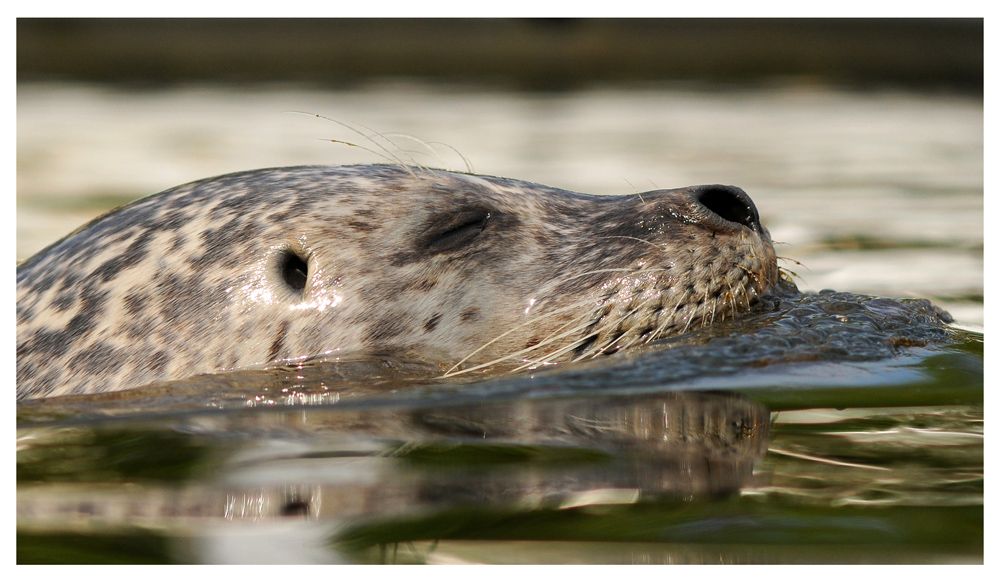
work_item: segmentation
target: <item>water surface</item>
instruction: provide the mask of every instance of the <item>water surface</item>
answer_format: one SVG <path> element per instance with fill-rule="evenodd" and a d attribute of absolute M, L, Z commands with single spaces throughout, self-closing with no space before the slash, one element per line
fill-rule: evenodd
<path fill-rule="evenodd" d="M 930 299 L 951 312 L 961 329 L 943 324 L 929 306 L 853 295 L 808 295 L 771 303 L 744 321 L 602 361 L 515 376 L 449 383 L 417 376 L 410 362 L 343 362 L 170 383 L 127 393 L 22 405 L 18 412 L 18 562 L 819 563 L 974 563 L 983 561 L 983 102 L 957 96 L 882 92 L 854 93 L 804 87 L 728 91 L 646 87 L 545 94 L 498 93 L 414 85 L 380 85 L 343 92 L 277 87 L 242 91 L 200 86 L 152 92 L 115 91 L 87 86 L 33 84 L 18 88 L 17 256 L 23 259 L 105 209 L 186 181 L 251 168 L 294 164 L 376 162 L 409 149 L 420 163 L 508 176 L 594 194 L 617 194 L 703 183 L 736 184 L 752 195 L 799 288 Z M 446 145 L 387 135 L 393 145 L 292 109 Z"/>

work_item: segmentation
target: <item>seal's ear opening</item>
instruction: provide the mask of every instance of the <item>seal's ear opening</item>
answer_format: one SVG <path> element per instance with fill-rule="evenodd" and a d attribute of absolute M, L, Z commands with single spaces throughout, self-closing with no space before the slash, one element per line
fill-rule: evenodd
<path fill-rule="evenodd" d="M 277 267 L 283 281 L 294 292 L 300 294 L 304 292 L 307 280 L 308 268 L 307 260 L 301 257 L 292 250 L 286 249 L 280 252 L 277 263 Z"/>

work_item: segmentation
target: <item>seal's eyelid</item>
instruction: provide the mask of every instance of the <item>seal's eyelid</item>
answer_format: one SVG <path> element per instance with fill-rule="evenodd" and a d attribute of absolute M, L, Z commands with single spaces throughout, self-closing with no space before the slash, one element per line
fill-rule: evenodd
<path fill-rule="evenodd" d="M 435 223 L 428 229 L 428 233 L 424 240 L 423 248 L 433 252 L 441 252 L 453 250 L 468 244 L 475 240 L 484 229 L 494 214 L 486 209 L 460 212 L 444 220 Z"/>

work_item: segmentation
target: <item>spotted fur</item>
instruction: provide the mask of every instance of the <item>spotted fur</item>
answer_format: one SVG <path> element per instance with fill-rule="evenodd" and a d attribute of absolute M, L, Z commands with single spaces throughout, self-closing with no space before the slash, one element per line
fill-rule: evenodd
<path fill-rule="evenodd" d="M 515 180 L 395 166 L 310 166 L 242 172 L 192 183 L 137 201 L 97 219 L 29 259 L 17 269 L 17 399 L 113 391 L 167 379 L 342 354 L 398 354 L 438 363 L 450 375 L 486 368 L 515 369 L 594 356 L 700 327 L 745 311 L 778 277 L 773 247 L 750 199 L 737 188 L 712 186 L 603 197 L 584 195 Z"/>

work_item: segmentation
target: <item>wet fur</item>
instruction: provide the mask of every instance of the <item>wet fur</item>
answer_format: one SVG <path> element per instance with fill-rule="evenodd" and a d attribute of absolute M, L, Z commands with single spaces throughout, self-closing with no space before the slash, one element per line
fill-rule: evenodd
<path fill-rule="evenodd" d="M 779 277 L 768 232 L 717 219 L 691 200 L 690 189 L 644 193 L 640 196 L 595 197 L 514 180 L 396 166 L 312 167 L 255 170 L 187 184 L 133 203 L 100 218 L 29 259 L 17 269 L 17 399 L 118 390 L 167 379 L 327 355 L 366 353 L 416 356 L 441 365 L 448 376 L 488 367 L 520 368 L 590 357 L 711 324 L 746 310 Z M 290 287 L 280 270 L 290 256 L 308 262 L 305 289 Z"/>

